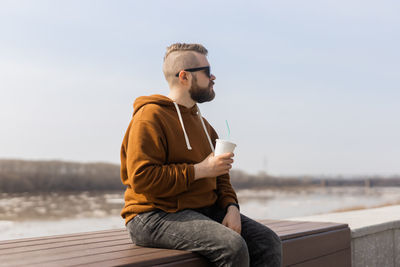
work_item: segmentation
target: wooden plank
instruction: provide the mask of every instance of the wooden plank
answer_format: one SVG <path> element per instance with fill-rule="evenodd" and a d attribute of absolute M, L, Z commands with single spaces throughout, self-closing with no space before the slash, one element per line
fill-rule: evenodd
<path fill-rule="evenodd" d="M 277 234 L 281 237 L 281 240 L 285 240 L 313 234 L 337 230 L 344 229 L 348 228 L 348 226 L 343 224 L 341 225 L 334 225 L 328 226 L 322 225 L 318 223 L 308 223 L 310 224 L 305 224 L 298 227 L 299 228 L 286 229 L 282 231 L 276 230 Z"/>
<path fill-rule="evenodd" d="M 100 237 L 85 239 L 76 239 L 67 241 L 63 240 L 60 241 L 54 240 L 54 242 L 42 244 L 30 244 L 26 246 L 22 247 L 2 249 L 1 251 L 1 255 L 7 255 L 20 253 L 24 253 L 32 251 L 41 251 L 49 249 L 58 248 L 63 248 L 68 247 L 85 244 L 98 243 L 121 240 L 127 240 L 126 236 L 112 236 L 108 237 Z"/>
<path fill-rule="evenodd" d="M 89 263 L 100 261 L 101 263 L 105 258 L 100 255 L 108 255 L 112 256 L 106 259 L 114 262 L 118 262 L 120 258 L 128 257 L 128 255 L 134 259 L 140 257 L 146 257 L 151 258 L 159 253 L 158 251 L 153 248 L 143 248 L 139 250 L 133 250 L 129 249 L 121 250 L 122 248 L 113 251 L 105 252 L 101 254 L 99 251 L 93 251 L 89 253 L 85 256 L 84 253 L 79 256 L 73 257 L 65 257 L 65 255 L 59 255 L 59 257 L 53 258 L 40 257 L 39 259 L 35 260 L 22 260 L 15 262 L 13 262 L 12 266 L 65 266 L 82 265 L 78 262 L 85 262 L 84 266 Z M 131 262 L 135 264 L 135 259 Z"/>
<path fill-rule="evenodd" d="M 294 225 L 289 225 L 287 226 L 274 228 L 281 232 L 289 231 L 294 230 L 300 230 L 304 228 L 308 228 L 311 227 L 317 229 L 321 228 L 322 229 L 337 229 L 345 227 L 347 227 L 347 225 L 343 224 L 333 224 L 335 225 L 317 222 L 304 222 Z"/>
<path fill-rule="evenodd" d="M 67 237 L 77 237 L 91 235 L 95 235 L 100 234 L 100 235 L 117 233 L 120 232 L 126 232 L 126 228 L 120 228 L 122 229 L 102 230 L 98 231 L 94 231 L 78 233 L 69 234 L 55 235 L 37 237 L 27 238 L 23 238 L 8 240 L 4 240 L 0 241 L 0 249 L 2 245 L 7 245 L 26 242 L 42 240 L 48 240 Z"/>
<path fill-rule="evenodd" d="M 275 229 L 283 231 L 285 230 L 296 229 L 300 229 L 305 226 L 309 226 L 312 225 L 313 227 L 330 228 L 328 229 L 336 228 L 340 228 L 347 225 L 347 224 L 328 223 L 326 222 L 312 222 L 305 221 L 301 222 L 296 222 L 291 224 L 283 225 L 273 225 L 272 227 Z"/>
<path fill-rule="evenodd" d="M 326 255 L 316 258 L 300 263 L 292 265 L 289 266 L 293 267 L 322 267 L 320 266 L 329 267 L 351 267 L 351 252 L 350 248 L 343 250 L 327 255 Z"/>
<path fill-rule="evenodd" d="M 283 261 L 284 265 L 291 265 L 297 263 L 323 255 L 331 254 L 340 250 L 347 249 L 350 247 L 350 229 L 346 228 L 348 229 L 343 229 L 331 231 L 324 233 L 320 233 L 302 237 L 286 240 L 283 243 L 283 253 L 284 257 Z"/>
<path fill-rule="evenodd" d="M 310 225 L 310 223 L 306 222 L 300 222 L 296 224 L 286 225 L 275 227 L 271 227 L 271 229 L 278 233 L 285 232 L 291 232 L 299 230 Z"/>
<path fill-rule="evenodd" d="M 130 256 L 134 256 L 135 258 L 143 256 L 153 258 L 158 256 L 160 252 L 164 251 L 164 249 L 161 249 L 136 246 L 130 242 L 120 245 L 109 246 L 106 244 L 100 247 L 94 247 L 90 248 L 86 247 L 80 250 L 76 250 L 75 247 L 70 248 L 72 251 L 54 253 L 52 249 L 37 251 L 38 255 L 31 255 L 31 253 L 23 253 L 24 257 L 20 257 L 20 255 L 16 254 L 13 255 L 13 258 L 7 259 L 7 263 L 14 265 L 33 265 L 52 264 L 52 262 L 56 262 L 69 261 L 69 259 L 74 258 L 86 257 L 110 253 L 117 252 L 128 252 Z M 184 252 L 190 254 L 192 252 Z"/>
<path fill-rule="evenodd" d="M 195 253 L 188 252 L 186 251 L 176 250 L 162 249 L 164 250 L 151 257 L 143 257 L 139 256 L 135 261 L 137 261 L 146 264 L 142 266 L 155 266 L 165 264 L 171 264 L 174 262 L 178 262 L 176 263 L 189 259 L 195 258 L 199 258 L 202 257 Z M 175 252 L 172 255 L 171 252 Z"/>
<path fill-rule="evenodd" d="M 86 256 L 60 260 L 56 261 L 46 262 L 30 265 L 31 266 L 43 267 L 50 266 L 64 266 L 85 265 L 107 261 L 113 261 L 116 263 L 120 261 L 124 258 L 132 257 L 132 251 L 128 250 L 124 250 L 122 251 L 118 251 L 98 254 L 94 254 Z M 193 253 L 185 251 L 165 249 L 154 249 L 153 247 L 152 252 L 145 254 L 140 254 L 133 258 L 132 264 L 140 263 L 142 262 L 148 264 L 143 266 L 153 266 L 157 264 L 168 263 L 175 261 L 179 261 L 188 259 L 194 257 Z"/>
<path fill-rule="evenodd" d="M 40 238 L 42 237 L 36 238 L 22 239 L 16 242 L 4 243 L 0 245 L 0 255 L 7 249 L 12 249 L 21 247 L 41 245 L 42 244 L 53 244 L 61 242 L 68 241 L 84 240 L 105 237 L 114 237 L 118 236 L 122 237 L 127 235 L 127 231 L 125 229 L 124 231 L 112 232 L 106 232 L 104 233 L 100 232 L 92 233 L 88 233 L 77 235 L 64 235 L 56 236 L 45 238 Z"/>
<path fill-rule="evenodd" d="M 299 237 L 311 234 L 333 230 L 345 228 L 349 226 L 346 224 L 341 224 L 325 222 L 310 222 L 304 221 L 300 222 L 296 221 L 281 221 L 272 225 L 266 224 L 265 225 L 278 234 L 282 240 Z"/>
<path fill-rule="evenodd" d="M 121 266 L 132 266 L 143 267 L 155 266 L 160 267 L 189 267 L 187 266 L 194 267 L 209 267 L 210 265 L 209 261 L 205 258 L 195 253 L 190 253 L 191 257 L 187 259 L 173 260 L 167 263 L 154 263 L 154 258 L 143 259 L 136 256 L 122 258 L 117 260 L 111 260 L 99 262 L 96 262 L 89 264 L 84 265 L 87 267 L 98 267 Z"/>
<path fill-rule="evenodd" d="M 206 258 L 199 255 L 196 255 L 196 257 L 191 259 L 183 260 L 182 260 L 178 262 L 174 262 L 163 264 L 159 264 L 153 266 L 160 267 L 189 267 L 187 266 L 194 267 L 210 267 L 211 264 L 210 263 Z"/>
<path fill-rule="evenodd" d="M 279 222 L 265 223 L 264 224 L 264 225 L 275 228 L 280 228 L 289 227 L 295 225 L 300 225 L 309 222 L 297 221 L 277 221 Z M 261 220 L 260 223 L 262 223 Z"/>
<path fill-rule="evenodd" d="M 1 261 L 14 262 L 22 262 L 26 259 L 29 259 L 29 263 L 34 263 L 42 261 L 47 261 L 53 259 L 58 259 L 73 256 L 77 254 L 81 254 L 85 251 L 97 251 L 104 248 L 111 247 L 115 247 L 120 248 L 124 246 L 129 246 L 130 249 L 134 250 L 140 248 L 135 246 L 128 240 L 116 240 L 118 241 L 98 242 L 96 243 L 82 244 L 70 246 L 59 247 L 43 249 L 44 250 L 35 250 L 27 252 L 19 253 L 21 252 L 1 256 Z M 20 258 L 23 253 L 24 257 Z"/>
<path fill-rule="evenodd" d="M 281 232 L 296 231 L 300 230 L 303 228 L 307 228 L 310 226 L 314 227 L 316 229 L 320 228 L 323 229 L 337 229 L 342 228 L 348 226 L 345 224 L 337 224 L 321 222 L 308 222 L 304 221 L 306 222 L 295 222 L 290 224 L 280 225 L 271 225 L 271 226 L 267 224 L 268 227 L 277 232 Z"/>
<path fill-rule="evenodd" d="M 256 220 L 262 224 L 267 225 L 281 224 L 285 224 L 291 221 L 279 220 Z"/>

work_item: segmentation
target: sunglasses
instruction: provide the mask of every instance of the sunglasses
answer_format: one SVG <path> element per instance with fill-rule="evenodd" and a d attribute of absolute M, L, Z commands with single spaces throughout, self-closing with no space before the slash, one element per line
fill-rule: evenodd
<path fill-rule="evenodd" d="M 184 69 L 184 71 L 192 72 L 196 72 L 201 70 L 205 70 L 205 74 L 206 74 L 208 78 L 211 78 L 211 73 L 210 66 L 206 66 L 204 67 L 192 68 L 188 69 Z M 179 77 L 179 72 L 174 76 Z"/>

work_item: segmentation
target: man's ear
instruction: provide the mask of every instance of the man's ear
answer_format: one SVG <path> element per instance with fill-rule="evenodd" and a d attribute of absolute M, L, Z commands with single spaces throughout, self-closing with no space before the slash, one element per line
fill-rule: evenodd
<path fill-rule="evenodd" d="M 192 77 L 191 77 L 190 73 L 185 71 L 181 71 L 179 75 L 179 83 L 180 83 L 186 86 L 186 85 L 190 84 L 191 80 Z"/>
<path fill-rule="evenodd" d="M 179 75 L 179 79 L 182 80 L 188 80 L 188 73 L 185 71 L 180 71 Z"/>

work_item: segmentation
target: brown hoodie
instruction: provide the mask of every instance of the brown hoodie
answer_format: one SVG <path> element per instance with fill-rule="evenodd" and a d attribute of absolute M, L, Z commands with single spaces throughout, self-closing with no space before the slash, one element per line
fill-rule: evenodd
<path fill-rule="evenodd" d="M 218 137 L 215 131 L 201 115 L 197 105 L 190 108 L 177 104 L 167 97 L 160 95 L 138 97 L 134 104 L 134 113 L 123 140 L 121 151 L 121 177 L 123 184 L 127 186 L 125 193 L 125 205 L 121 212 L 121 216 L 125 219 L 126 223 L 139 213 L 160 209 L 170 213 L 189 208 L 198 208 L 213 205 L 216 201 L 221 208 L 225 209 L 229 203 L 237 203 L 237 197 L 230 183 L 229 174 L 220 176 L 194 180 L 194 164 L 201 162 L 212 152 L 215 145 L 215 141 Z"/>

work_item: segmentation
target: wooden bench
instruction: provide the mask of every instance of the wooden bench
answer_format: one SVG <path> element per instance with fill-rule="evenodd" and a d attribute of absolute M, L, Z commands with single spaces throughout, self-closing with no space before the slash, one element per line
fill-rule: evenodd
<path fill-rule="evenodd" d="M 133 245 L 126 230 L 120 229 L 84 233 L 4 241 L 0 241 L 0 266 L 74 266 L 78 265 L 87 266 L 183 266 L 210 266 L 206 259 L 194 253 L 176 250 L 148 248 L 140 247 Z M 283 243 L 283 266 L 322 266 L 326 267 L 351 266 L 350 235 L 350 230 L 346 224 L 311 222 L 283 221 L 264 220 L 260 221 L 272 229 L 280 236 Z"/>

